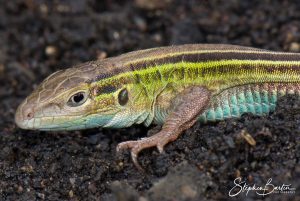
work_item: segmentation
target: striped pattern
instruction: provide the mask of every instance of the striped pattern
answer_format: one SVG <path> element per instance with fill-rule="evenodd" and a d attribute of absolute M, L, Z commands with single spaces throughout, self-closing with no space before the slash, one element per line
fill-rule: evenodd
<path fill-rule="evenodd" d="M 125 54 L 117 57 L 104 60 L 101 64 L 93 63 L 93 65 L 102 66 L 101 73 L 88 81 L 91 86 L 96 92 L 96 100 L 103 101 L 110 97 L 109 93 L 113 94 L 125 87 L 131 90 L 137 97 L 135 110 L 139 112 L 139 107 L 146 110 L 144 102 L 157 100 L 167 92 L 169 98 L 163 97 L 161 101 L 157 101 L 153 117 L 146 120 L 149 125 L 152 119 L 158 123 L 162 123 L 168 113 L 168 105 L 164 102 L 169 102 L 177 96 L 183 89 L 192 85 L 201 85 L 206 87 L 212 91 L 213 97 L 212 106 L 199 118 L 203 121 L 217 120 L 232 117 L 237 117 L 246 112 L 250 112 L 254 114 L 264 114 L 274 110 L 277 98 L 282 93 L 277 93 L 277 88 L 287 84 L 286 87 L 290 86 L 295 86 L 300 83 L 300 55 L 295 53 L 288 53 L 276 52 L 244 47 L 228 45 L 187 45 L 152 49 Z M 257 87 L 264 83 L 268 84 L 276 88 L 264 88 Z M 163 92 L 158 96 L 159 91 Z"/>
<path fill-rule="evenodd" d="M 159 67 L 165 64 L 170 64 L 186 62 L 187 63 L 194 63 L 225 60 L 257 60 L 280 61 L 299 61 L 299 54 L 289 53 L 275 52 L 252 48 L 230 45 L 212 45 L 208 44 L 204 45 L 187 45 L 167 47 L 157 48 L 132 52 L 115 57 L 100 61 L 95 61 L 88 64 L 99 68 L 99 72 L 94 72 L 91 78 L 88 82 L 91 83 L 125 73 L 138 71 L 143 69 L 147 69 Z M 85 69 L 87 65 L 83 65 Z"/>
<path fill-rule="evenodd" d="M 282 86 L 290 87 L 297 86 L 294 91 L 299 91 L 300 75 L 300 54 L 292 53 L 275 52 L 252 48 L 229 45 L 208 45 L 187 45 L 157 48 L 133 52 L 102 60 L 84 63 L 75 67 L 59 71 L 45 79 L 30 96 L 25 99 L 17 111 L 17 118 L 20 126 L 26 128 L 58 130 L 63 129 L 81 129 L 99 126 L 116 127 L 130 126 L 135 123 L 143 123 L 147 126 L 153 122 L 162 123 L 169 112 L 172 101 L 176 99 L 184 89 L 196 85 L 206 87 L 212 94 L 211 104 L 200 118 L 204 121 L 222 119 L 239 116 L 246 111 L 255 114 L 267 113 L 273 109 Z M 79 92 L 85 92 L 89 94 L 88 101 L 81 107 L 69 108 L 66 104 L 70 97 Z M 128 103 L 124 106 L 119 105 L 118 95 L 124 87 L 128 92 Z M 23 121 L 32 107 L 36 116 L 28 121 Z M 266 85 L 270 86 L 266 88 L 256 87 Z"/>
<path fill-rule="evenodd" d="M 268 51 L 258 49 L 227 45 L 186 45 L 182 46 L 178 46 L 152 49 L 125 54 L 118 57 L 112 58 L 102 61 L 97 61 L 91 64 L 99 67 L 99 73 L 94 73 L 91 80 L 86 81 L 93 85 L 97 84 L 100 88 L 113 86 L 117 88 L 125 84 L 134 84 L 142 82 L 144 84 L 152 84 L 148 82 L 160 80 L 165 81 L 189 80 L 200 84 L 209 81 L 214 84 L 220 81 L 230 81 L 233 76 L 240 76 L 236 79 L 242 80 L 245 83 L 252 82 L 251 78 L 241 78 L 247 76 L 251 76 L 258 80 L 265 81 L 269 80 L 284 81 L 287 76 L 292 76 L 292 81 L 299 81 L 298 77 L 300 68 L 300 58 L 299 54 L 291 53 L 284 53 Z"/>
<path fill-rule="evenodd" d="M 111 77 L 92 83 L 93 87 L 97 88 L 99 98 L 107 93 L 103 93 L 103 89 L 110 88 L 114 88 L 118 89 L 127 85 L 150 92 L 147 94 L 152 95 L 168 83 L 172 83 L 178 86 L 202 85 L 207 87 L 217 93 L 223 90 L 237 85 L 241 85 L 253 83 L 276 82 L 291 83 L 296 83 L 300 82 L 300 61 L 280 61 L 258 60 L 222 60 L 220 61 L 213 61 L 190 63 L 192 62 L 169 63 L 158 66 L 150 66 L 146 69 L 144 69 L 117 74 Z"/>

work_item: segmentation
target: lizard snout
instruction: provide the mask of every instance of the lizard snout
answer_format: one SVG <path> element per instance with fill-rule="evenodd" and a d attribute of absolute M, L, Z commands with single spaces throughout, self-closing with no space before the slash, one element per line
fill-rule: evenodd
<path fill-rule="evenodd" d="M 16 123 L 18 127 L 25 129 L 29 129 L 29 125 L 28 122 L 32 119 L 34 118 L 34 111 L 32 106 L 27 104 L 21 104 L 17 109 L 17 110 L 15 114 L 15 123 Z"/>

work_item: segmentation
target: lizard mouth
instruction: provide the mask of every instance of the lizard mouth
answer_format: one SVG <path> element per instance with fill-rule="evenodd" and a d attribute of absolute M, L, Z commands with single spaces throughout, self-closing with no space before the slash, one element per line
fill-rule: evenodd
<path fill-rule="evenodd" d="M 95 114 L 87 115 L 83 115 L 77 116 L 79 115 L 57 116 L 43 116 L 39 117 L 39 116 L 27 118 L 23 116 L 22 107 L 20 106 L 17 110 L 15 114 L 15 121 L 18 127 L 28 130 L 54 131 L 78 130 L 79 130 L 97 127 L 102 127 L 108 123 L 112 119 L 114 115 L 103 115 Z"/>

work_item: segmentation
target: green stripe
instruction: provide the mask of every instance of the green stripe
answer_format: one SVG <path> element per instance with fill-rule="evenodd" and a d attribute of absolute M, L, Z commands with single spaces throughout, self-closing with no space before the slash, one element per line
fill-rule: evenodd
<path fill-rule="evenodd" d="M 258 60 L 222 60 L 220 61 L 214 61 L 193 63 L 189 62 L 170 63 L 157 66 L 150 66 L 146 69 L 137 70 L 132 72 L 125 72 L 97 82 L 91 83 L 94 85 L 104 86 L 105 85 L 113 85 L 136 84 L 137 82 L 136 77 L 139 77 L 139 81 L 152 91 L 154 89 L 162 84 L 161 79 L 165 80 L 168 82 L 175 82 L 179 84 L 203 84 L 208 87 L 213 89 L 219 86 L 223 86 L 225 87 L 250 83 L 255 82 L 296 82 L 300 81 L 299 71 L 300 69 L 300 61 L 280 61 Z M 158 76 L 157 70 L 163 77 Z M 268 69 L 264 69 L 263 67 L 269 67 Z M 218 84 L 218 82 L 223 82 L 222 84 Z M 246 67 L 242 67 L 240 66 L 246 65 Z M 283 74 L 282 70 L 286 70 Z"/>

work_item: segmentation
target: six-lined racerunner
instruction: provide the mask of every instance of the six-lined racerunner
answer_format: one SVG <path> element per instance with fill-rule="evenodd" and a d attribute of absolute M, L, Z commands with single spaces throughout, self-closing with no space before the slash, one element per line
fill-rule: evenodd
<path fill-rule="evenodd" d="M 275 109 L 277 98 L 286 94 L 300 94 L 300 54 L 292 53 L 276 52 L 239 46 L 229 45 L 199 44 L 201 45 L 186 45 L 156 48 L 133 52 L 102 60 L 89 62 L 67 69 L 58 71 L 47 77 L 33 93 L 24 100 L 17 110 L 15 120 L 18 126 L 25 129 L 52 130 L 73 130 L 97 127 L 107 127 L 120 128 L 143 123 L 147 126 L 153 123 L 162 125 L 162 130 L 153 136 L 134 141 L 121 142 L 116 150 L 131 149 L 131 156 L 135 165 L 140 168 L 137 159 L 137 154 L 143 149 L 156 146 L 161 153 L 168 142 L 175 141 L 183 131 L 189 128 L 198 120 L 202 122 L 221 120 L 233 117 L 238 117 L 247 112 L 259 115 L 266 114 Z"/>

